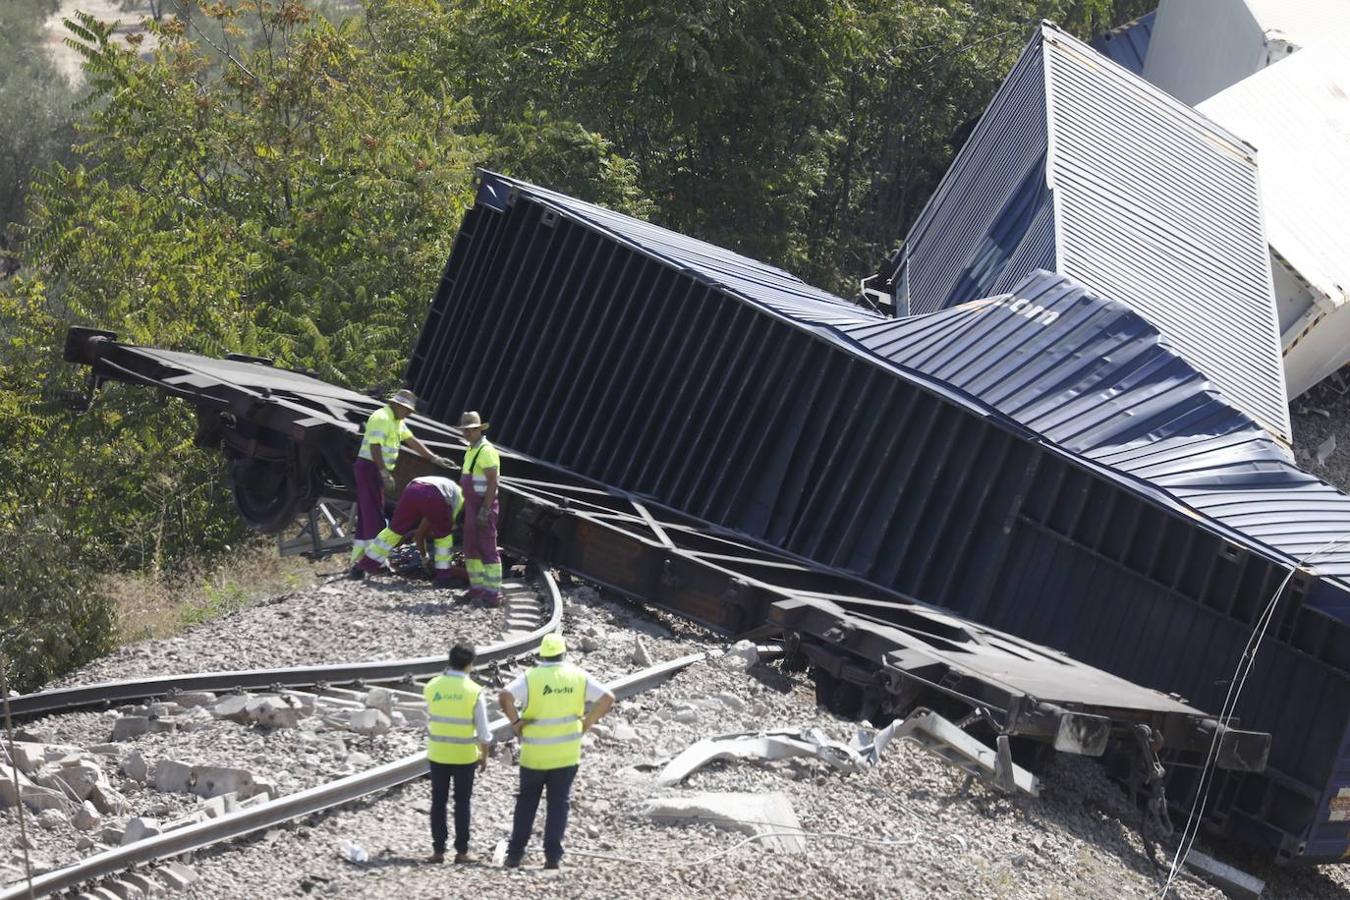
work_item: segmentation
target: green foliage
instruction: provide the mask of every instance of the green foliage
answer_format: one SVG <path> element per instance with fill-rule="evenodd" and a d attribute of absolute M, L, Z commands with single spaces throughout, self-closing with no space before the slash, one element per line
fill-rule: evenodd
<path fill-rule="evenodd" d="M 489 134 L 509 138 L 530 122 L 563 123 L 603 138 L 611 152 L 631 162 L 657 222 L 783 266 L 822 286 L 848 294 L 896 243 L 944 172 L 963 126 L 979 115 L 1040 18 L 1059 19 L 1084 35 L 1137 11 L 1138 0 L 991 0 L 979 3 L 944 0 L 698 0 L 675 4 L 614 0 L 495 0 L 443 4 L 429 0 L 373 1 L 370 16 L 382 38 L 414 49 L 413 57 L 432 61 L 430 68 L 409 70 L 409 81 L 454 78 L 459 93 L 473 97 Z M 510 173 L 529 177 L 521 160 L 505 157 L 499 164 Z M 548 183 L 575 191 L 564 170 Z"/>
<path fill-rule="evenodd" d="M 23 692 L 39 686 L 54 675 L 90 660 L 110 649 L 114 625 L 108 605 L 92 593 L 87 569 L 78 562 L 78 549 L 64 540 L 57 515 L 46 514 L 32 516 L 17 533 L 7 537 L 8 561 L 0 576 L 0 646 L 8 660 L 11 689 Z"/>
<path fill-rule="evenodd" d="M 9 254 L 13 245 L 12 227 L 21 221 L 31 173 L 38 166 L 68 158 L 73 137 L 73 93 L 44 51 L 42 27 L 46 17 L 57 9 L 57 0 L 6 0 L 0 4 L 0 124 L 0 203 L 0 276 L 17 268 L 17 259 Z"/>

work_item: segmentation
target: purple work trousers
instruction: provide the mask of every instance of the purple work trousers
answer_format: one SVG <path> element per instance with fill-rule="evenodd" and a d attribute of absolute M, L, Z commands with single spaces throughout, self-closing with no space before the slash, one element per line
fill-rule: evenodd
<path fill-rule="evenodd" d="M 354 557 L 358 558 L 365 548 L 386 526 L 383 484 L 379 468 L 373 462 L 359 457 L 354 464 L 354 472 L 358 505 L 355 537 Z"/>

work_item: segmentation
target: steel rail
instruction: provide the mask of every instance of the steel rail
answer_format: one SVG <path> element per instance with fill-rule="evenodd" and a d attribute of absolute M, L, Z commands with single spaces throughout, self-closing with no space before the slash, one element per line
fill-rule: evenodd
<path fill-rule="evenodd" d="M 25 694 L 10 698 L 13 719 L 18 720 L 136 701 L 171 697 L 177 693 L 195 691 L 223 692 L 283 688 L 293 689 L 320 684 L 385 683 L 405 681 L 415 676 L 436 674 L 444 669 L 446 656 L 442 654 L 428 657 L 308 666 L 198 673 L 125 680 Z M 520 655 L 546 635 L 561 628 L 562 600 L 556 581 L 545 567 L 531 563 L 526 574 L 542 586 L 550 611 L 547 621 L 538 628 L 520 637 L 498 642 L 479 650 L 477 666 L 482 667 Z"/>
<path fill-rule="evenodd" d="M 324 811 L 415 780 L 427 772 L 427 759 L 422 752 L 369 770 L 214 819 L 178 829 L 88 857 L 75 864 L 37 876 L 32 880 L 32 889 L 38 896 L 69 890 L 113 876 L 132 868 L 215 845 L 292 820 Z M 684 656 L 625 676 L 609 684 L 617 699 L 623 699 L 645 691 L 665 681 L 679 671 L 705 658 L 703 653 Z M 27 883 L 17 883 L 0 890 L 0 900 L 20 900 L 28 895 Z M 489 723 L 495 738 L 503 741 L 513 733 L 509 722 L 501 715 Z"/>

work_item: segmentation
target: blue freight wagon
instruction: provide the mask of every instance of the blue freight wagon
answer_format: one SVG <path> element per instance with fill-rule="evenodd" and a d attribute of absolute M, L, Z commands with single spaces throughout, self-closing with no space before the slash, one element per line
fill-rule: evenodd
<path fill-rule="evenodd" d="M 490 414 L 497 439 L 512 448 L 781 548 L 791 554 L 1047 645 L 1133 681 L 1183 696 L 1203 709 L 1219 710 L 1249 634 L 1278 590 L 1276 614 L 1236 709 L 1242 727 L 1273 732 L 1270 766 L 1263 775 L 1221 773 L 1207 810 L 1210 826 L 1254 843 L 1286 862 L 1338 861 L 1350 847 L 1350 767 L 1345 763 L 1350 729 L 1350 542 L 1350 498 L 1292 466 L 1279 442 L 1227 398 L 1152 325 L 1130 307 L 1059 274 L 1034 270 L 996 297 L 899 320 L 870 313 L 764 264 L 545 189 L 483 172 L 476 204 L 466 215 L 411 362 L 408 378 L 434 418 L 452 422 L 467 407 Z M 1170 796 L 1184 801 L 1193 769 L 1173 770 Z"/>

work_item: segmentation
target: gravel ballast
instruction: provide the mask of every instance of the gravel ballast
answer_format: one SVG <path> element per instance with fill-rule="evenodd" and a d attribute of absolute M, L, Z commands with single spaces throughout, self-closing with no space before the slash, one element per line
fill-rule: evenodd
<path fill-rule="evenodd" d="M 602 598 L 589 586 L 567 588 L 566 633 L 576 662 L 604 680 L 638 669 L 642 652 L 657 662 L 700 651 L 711 657 L 653 691 L 622 702 L 587 740 L 576 788 L 563 875 L 542 871 L 537 833 L 525 869 L 510 873 L 491 864 L 494 849 L 508 834 L 517 773 L 509 748 L 498 748 L 475 791 L 473 865 L 427 864 L 429 785 L 419 782 L 309 820 L 198 854 L 191 865 L 200 877 L 183 896 L 225 898 L 333 896 L 423 898 L 476 895 L 649 897 L 764 896 L 1103 898 L 1157 896 L 1162 882 L 1138 835 L 1139 813 L 1093 761 L 1059 755 L 1041 772 L 1041 797 L 1004 797 L 907 742 L 891 744 L 877 767 L 849 775 L 816 760 L 713 763 L 673 788 L 655 786 L 663 764 L 698 739 L 731 732 L 813 728 L 846 743 L 860 727 L 818 709 L 809 680 L 762 665 L 747 669 L 726 643 L 680 621 Z M 371 583 L 335 582 L 270 601 L 163 641 L 126 648 L 71 678 L 70 684 L 171 672 L 439 653 L 453 634 L 483 643 L 499 638 L 501 613 L 445 605 L 427 585 L 382 580 Z M 123 743 L 148 759 L 241 767 L 286 793 L 422 750 L 421 734 L 411 726 L 374 737 L 318 728 L 307 718 L 296 728 L 272 729 L 204 718 L 195 730 L 142 734 Z M 643 812 L 648 799 L 702 792 L 786 795 L 807 835 L 805 854 L 781 854 L 713 826 L 656 823 Z M 1237 847 L 1205 848 L 1267 880 L 1267 897 L 1347 896 L 1339 867 L 1293 872 L 1248 860 Z M 105 771 L 133 814 L 165 820 L 190 812 L 203 801 L 190 795 L 163 793 L 130 778 L 119 769 L 125 749 L 107 756 Z M 106 743 L 116 712 L 56 716 L 31 726 L 53 742 L 90 748 Z M 35 862 L 52 866 L 98 849 L 76 849 L 84 833 L 70 825 L 30 828 Z M 14 814 L 0 812 L 0 882 L 17 878 Z M 1218 898 L 1223 894 L 1187 875 L 1173 885 L 1181 898 Z M 349 862 L 352 847 L 362 850 L 365 862 Z M 359 624 L 349 631 L 337 619 Z"/>
<path fill-rule="evenodd" d="M 817 709 L 809 682 L 762 666 L 749 669 L 721 643 L 680 622 L 600 599 L 590 587 L 569 589 L 566 629 L 577 662 L 606 680 L 639 667 L 637 641 L 654 661 L 703 650 L 713 657 L 653 692 L 623 702 L 591 737 L 576 787 L 565 877 L 541 871 L 536 853 L 518 873 L 487 864 L 509 827 L 516 773 L 508 748 L 498 748 L 476 791 L 474 850 L 483 863 L 466 867 L 426 865 L 428 789 L 423 781 L 304 823 L 198 855 L 193 865 L 202 878 L 188 890 L 196 897 L 310 896 L 424 897 L 508 890 L 525 896 L 693 894 L 1017 897 L 1152 896 L 1159 886 L 1136 830 L 1137 813 L 1091 761 L 1059 756 L 1045 773 L 1041 798 L 1004 798 L 907 743 L 890 746 L 879 767 L 846 775 L 817 760 L 717 763 L 696 772 L 677 788 L 655 787 L 659 767 L 694 741 L 714 734 L 775 728 L 817 728 L 836 740 L 849 741 L 857 727 Z M 443 652 L 451 631 L 485 643 L 500 633 L 499 613 L 443 605 L 426 585 L 381 580 L 364 583 L 334 582 L 256 606 L 166 641 L 126 648 L 71 679 L 72 683 L 148 674 Z M 148 759 L 237 766 L 289 792 L 421 750 L 415 728 L 372 736 L 294 729 L 267 729 L 212 719 L 193 731 L 143 734 L 127 742 Z M 648 798 L 702 792 L 772 792 L 786 795 L 808 835 L 805 855 L 771 853 L 737 832 L 652 822 L 642 811 Z M 189 812 L 201 802 L 191 795 L 162 793 L 126 777 L 112 755 L 105 769 L 135 815 L 167 819 Z M 116 712 L 57 716 L 36 725 L 54 743 L 91 747 L 105 742 Z M 44 866 L 75 858 L 81 833 L 68 825 L 33 829 L 34 858 Z M 1341 886 L 1326 875 L 1270 871 L 1272 895 L 1287 881 L 1296 896 L 1339 895 Z M 1217 897 L 1215 890 L 1187 878 L 1178 883 L 1181 897 Z M 11 810 L 0 823 L 7 852 L 17 834 Z M 352 864 L 341 852 L 355 844 L 369 860 Z M 826 832 L 865 838 L 867 843 L 811 835 Z M 355 632 L 333 627 L 336 618 L 361 623 Z M 287 623 L 285 647 L 268 642 Z M 331 639 L 332 654 L 314 652 Z"/>

